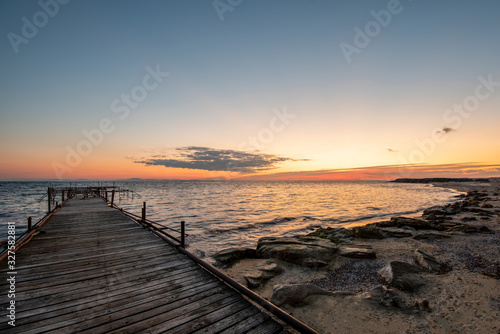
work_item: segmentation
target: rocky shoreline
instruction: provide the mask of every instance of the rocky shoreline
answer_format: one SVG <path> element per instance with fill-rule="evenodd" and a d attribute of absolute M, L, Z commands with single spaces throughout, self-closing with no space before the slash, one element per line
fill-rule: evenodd
<path fill-rule="evenodd" d="M 500 333 L 500 180 L 493 179 L 488 183 L 440 183 L 435 185 L 457 189 L 468 193 L 458 197 L 456 202 L 445 206 L 436 206 L 426 209 L 421 218 L 394 217 L 389 220 L 351 228 L 322 227 L 308 235 L 278 238 L 261 238 L 255 249 L 243 248 L 222 250 L 213 256 L 219 266 L 229 275 L 322 333 L 386 333 L 390 332 L 405 333 Z"/>

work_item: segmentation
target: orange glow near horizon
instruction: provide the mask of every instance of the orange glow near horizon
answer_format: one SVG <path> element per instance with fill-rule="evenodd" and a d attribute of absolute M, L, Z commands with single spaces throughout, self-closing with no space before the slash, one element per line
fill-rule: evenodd
<path fill-rule="evenodd" d="M 64 172 L 61 179 L 69 180 L 74 179 L 104 180 L 137 178 L 148 179 L 225 179 L 248 180 L 278 180 L 332 181 L 369 180 L 391 180 L 399 178 L 452 177 L 500 177 L 500 164 L 483 164 L 473 163 L 441 164 L 433 165 L 427 164 L 374 166 L 355 168 L 331 169 L 300 171 L 294 171 L 287 167 L 285 172 L 249 174 L 242 174 L 234 172 L 220 171 L 211 171 L 181 168 L 167 168 L 163 166 L 148 166 L 134 162 L 128 159 L 116 159 L 112 157 L 101 157 L 84 159 L 81 164 Z M 30 179 L 58 179 L 57 175 L 52 167 L 51 163 L 40 164 L 35 167 L 29 163 L 21 164 L 5 160 L 0 168 L 0 175 L 3 180 Z"/>

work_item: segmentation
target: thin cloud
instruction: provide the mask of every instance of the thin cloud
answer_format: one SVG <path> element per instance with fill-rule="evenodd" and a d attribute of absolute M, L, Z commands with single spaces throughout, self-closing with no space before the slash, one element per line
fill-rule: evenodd
<path fill-rule="evenodd" d="M 391 149 L 392 148 L 387 148 L 387 151 L 391 153 L 395 153 L 400 151 L 399 150 Z"/>
<path fill-rule="evenodd" d="M 473 162 L 467 163 L 441 164 L 434 165 L 424 164 L 394 165 L 373 166 L 354 168 L 317 170 L 292 172 L 285 172 L 243 177 L 239 179 L 258 180 L 384 180 L 408 177 L 418 178 L 441 177 L 472 177 L 498 177 L 500 174 L 500 165 L 496 164 L 486 164 Z"/>
<path fill-rule="evenodd" d="M 134 161 L 137 163 L 151 166 L 155 165 L 173 168 L 181 168 L 211 171 L 229 171 L 243 173 L 253 173 L 277 168 L 277 164 L 287 161 L 296 161 L 293 159 L 274 155 L 258 153 L 252 153 L 241 151 L 216 149 L 205 147 L 190 146 L 186 147 L 176 148 L 174 156 L 160 156 L 156 155 L 150 158 Z"/>
<path fill-rule="evenodd" d="M 437 133 L 439 133 L 448 134 L 448 133 L 456 131 L 455 129 L 448 127 L 443 127 L 442 129 L 437 131 Z"/>

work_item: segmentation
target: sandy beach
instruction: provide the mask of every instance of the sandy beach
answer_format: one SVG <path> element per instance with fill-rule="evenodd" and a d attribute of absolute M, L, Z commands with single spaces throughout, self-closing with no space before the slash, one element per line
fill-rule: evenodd
<path fill-rule="evenodd" d="M 458 190 L 468 194 L 457 198 L 457 202 L 444 207 L 434 207 L 425 211 L 423 216 L 417 219 L 396 217 L 390 220 L 347 230 L 324 227 L 309 236 L 290 238 L 265 238 L 258 243 L 256 250 L 230 250 L 217 256 L 226 273 L 321 333 L 500 333 L 500 179 L 491 179 L 489 183 L 440 183 L 434 185 Z"/>

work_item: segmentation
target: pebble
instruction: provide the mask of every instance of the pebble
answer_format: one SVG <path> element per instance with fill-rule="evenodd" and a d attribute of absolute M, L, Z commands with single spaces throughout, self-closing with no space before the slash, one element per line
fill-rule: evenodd
<path fill-rule="evenodd" d="M 346 264 L 335 270 L 328 270 L 324 278 L 310 281 L 309 283 L 313 284 L 323 289 L 330 291 L 344 291 L 359 292 L 366 291 L 377 286 L 385 284 L 377 271 L 387 264 L 383 262 L 365 262 L 355 261 Z"/>

